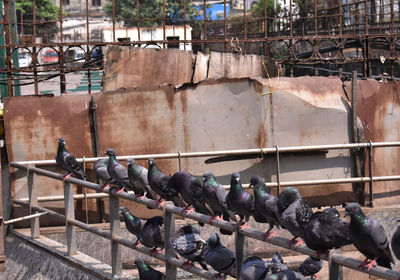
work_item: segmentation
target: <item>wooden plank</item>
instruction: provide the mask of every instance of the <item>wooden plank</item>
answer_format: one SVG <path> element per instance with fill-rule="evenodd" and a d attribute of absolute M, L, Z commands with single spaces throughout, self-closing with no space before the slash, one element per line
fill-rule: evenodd
<path fill-rule="evenodd" d="M 65 217 L 68 218 L 75 219 L 74 204 L 73 194 L 73 190 L 70 183 L 65 181 L 64 182 L 64 195 L 65 213 Z M 69 224 L 66 220 L 66 229 L 67 249 L 68 247 L 67 253 L 68 255 L 72 255 L 76 253 L 77 251 L 76 235 L 76 231 L 73 225 Z"/>
<path fill-rule="evenodd" d="M 111 236 L 121 236 L 120 220 L 119 211 L 119 198 L 112 195 L 111 194 L 109 198 L 110 220 L 110 230 Z M 112 267 L 112 274 L 118 276 L 122 274 L 121 248 L 121 245 L 113 240 L 111 240 L 111 245 Z"/>
<path fill-rule="evenodd" d="M 193 83 L 197 83 L 203 80 L 206 80 L 207 78 L 208 66 L 209 55 L 202 54 L 201 52 L 198 52 L 196 56 L 196 60 L 195 65 L 193 79 Z"/>

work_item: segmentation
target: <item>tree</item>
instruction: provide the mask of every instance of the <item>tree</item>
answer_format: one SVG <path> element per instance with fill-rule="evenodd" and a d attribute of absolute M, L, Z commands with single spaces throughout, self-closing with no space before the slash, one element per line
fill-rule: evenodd
<path fill-rule="evenodd" d="M 163 13 L 163 0 L 139 0 L 140 26 L 147 26 L 162 25 Z M 124 21 L 125 25 L 130 26 L 137 25 L 138 20 L 137 17 L 137 0 L 114 0 L 115 4 L 115 17 L 120 20 Z M 170 1 L 166 1 L 165 11 L 166 23 L 183 24 L 184 12 L 184 0 L 172 0 Z M 193 19 L 200 15 L 198 11 L 190 0 L 186 0 L 186 19 Z M 112 0 L 108 0 L 103 9 L 111 17 L 113 13 Z"/>
<path fill-rule="evenodd" d="M 58 30 L 56 22 L 45 22 L 48 21 L 57 20 L 59 17 L 59 7 L 55 5 L 49 0 L 36 0 L 36 7 L 35 11 L 36 15 L 36 20 L 38 23 L 36 28 L 36 32 L 37 36 L 41 36 L 47 34 L 54 35 Z M 24 34 L 33 34 L 33 0 L 22 0 L 17 2 L 16 1 L 17 19 L 19 20 L 22 12 L 24 24 Z M 18 30 L 21 31 L 21 29 Z"/>

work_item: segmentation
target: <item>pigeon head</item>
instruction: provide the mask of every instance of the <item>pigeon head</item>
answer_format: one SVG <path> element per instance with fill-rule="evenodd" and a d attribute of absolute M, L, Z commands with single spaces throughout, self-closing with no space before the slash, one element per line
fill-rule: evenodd
<path fill-rule="evenodd" d="M 129 210 L 126 206 L 121 206 L 119 209 L 119 214 L 124 214 L 130 211 Z"/>
<path fill-rule="evenodd" d="M 59 146 L 65 147 L 66 142 L 64 138 L 65 137 L 60 137 L 62 138 L 59 138 L 58 142 Z"/>
<path fill-rule="evenodd" d="M 258 184 L 263 183 L 264 183 L 263 179 L 259 176 L 252 176 L 250 180 L 250 185 L 255 186 Z"/>
<path fill-rule="evenodd" d="M 340 217 L 340 215 L 337 209 L 335 208 L 328 208 L 323 211 L 323 212 L 337 217 Z"/>
<path fill-rule="evenodd" d="M 116 156 L 114 149 L 110 148 L 108 148 L 104 154 L 110 156 Z"/>
<path fill-rule="evenodd" d="M 207 243 L 209 246 L 214 247 L 218 246 L 220 243 L 220 239 L 217 233 L 213 233 L 208 240 Z"/>
<path fill-rule="evenodd" d="M 238 172 L 234 172 L 231 177 L 231 185 L 236 185 L 234 184 L 240 183 L 240 174 Z"/>
<path fill-rule="evenodd" d="M 181 227 L 176 233 L 175 235 L 190 234 L 198 233 L 198 234 L 200 233 L 199 229 L 191 225 L 188 225 Z"/>
<path fill-rule="evenodd" d="M 146 264 L 143 258 L 141 257 L 137 257 L 139 258 L 136 258 L 134 262 L 136 266 L 137 265 L 138 267 L 142 267 L 146 265 Z"/>
<path fill-rule="evenodd" d="M 361 208 L 359 204 L 355 203 L 349 203 L 345 208 L 345 215 L 343 216 L 348 216 L 353 217 L 357 215 L 361 215 L 364 216 L 364 213 L 363 213 Z"/>
<path fill-rule="evenodd" d="M 149 158 L 148 161 L 149 168 L 156 165 L 155 162 L 154 158 Z"/>
<path fill-rule="evenodd" d="M 202 178 L 203 176 L 203 181 L 206 181 L 208 179 L 215 178 L 214 174 L 211 172 L 205 172 L 204 174 L 203 172 Z"/>
<path fill-rule="evenodd" d="M 280 211 L 284 211 L 286 209 L 294 202 L 301 197 L 298 190 L 296 188 L 292 187 L 287 187 L 279 194 L 278 201 L 278 207 Z"/>
<path fill-rule="evenodd" d="M 130 164 L 134 164 L 135 162 L 134 158 L 132 157 L 128 157 L 127 160 L 126 159 L 128 166 Z"/>

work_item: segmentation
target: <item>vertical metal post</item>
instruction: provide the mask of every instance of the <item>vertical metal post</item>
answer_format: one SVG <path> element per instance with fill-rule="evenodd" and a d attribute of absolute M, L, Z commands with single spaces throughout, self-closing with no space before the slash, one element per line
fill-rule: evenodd
<path fill-rule="evenodd" d="M 29 207 L 29 215 L 37 213 L 37 211 L 32 210 L 32 206 L 34 205 L 38 205 L 37 190 L 36 192 L 33 188 L 33 183 L 34 173 L 30 172 L 29 168 L 27 168 L 27 181 L 28 187 Z M 39 217 L 37 217 L 31 219 L 31 237 L 32 239 L 37 238 L 40 236 L 40 232 Z"/>
<path fill-rule="evenodd" d="M 239 229 L 237 229 L 235 233 L 235 249 L 237 265 L 236 268 L 237 277 L 239 280 L 240 271 L 241 273 L 241 268 L 243 260 L 245 257 L 245 247 L 245 236 L 241 234 Z"/>
<path fill-rule="evenodd" d="M 90 38 L 89 19 L 89 5 L 88 0 L 86 0 L 86 35 L 87 55 L 86 53 L 87 62 L 90 66 L 91 54 L 89 44 Z M 88 93 L 91 93 L 91 76 L 90 67 L 87 71 L 88 85 Z"/>
<path fill-rule="evenodd" d="M 342 1 L 338 1 L 339 3 L 339 34 L 341 38 L 342 36 L 342 19 L 343 15 L 342 10 Z"/>
<path fill-rule="evenodd" d="M 113 38 L 113 42 L 117 41 L 116 40 L 115 33 L 115 0 L 112 0 L 112 26 Z"/>
<path fill-rule="evenodd" d="M 318 20 L 318 13 L 317 4 L 317 0 L 314 0 L 314 22 L 315 36 L 317 36 L 317 32 Z"/>
<path fill-rule="evenodd" d="M 165 9 L 166 11 L 165 2 L 166 0 L 163 0 L 163 49 L 165 49 L 166 33 L 166 28 L 165 24 L 166 26 Z"/>
<path fill-rule="evenodd" d="M 374 207 L 373 196 L 374 196 L 373 193 L 373 152 L 372 141 L 369 141 L 369 148 L 368 146 L 369 154 L 369 178 L 370 176 L 369 189 L 370 207 Z"/>
<path fill-rule="evenodd" d="M 60 45 L 59 50 L 59 56 L 60 78 L 60 90 L 61 94 L 66 92 L 66 79 L 64 71 L 65 58 L 64 53 L 63 47 L 64 46 Z M 60 26 L 60 41 L 62 44 L 63 40 L 63 7 L 62 2 L 64 2 L 60 0 L 59 22 Z"/>
<path fill-rule="evenodd" d="M 33 46 L 33 55 L 32 59 L 34 75 L 34 85 L 35 95 L 37 95 L 39 94 L 38 87 L 38 75 L 37 71 L 38 59 L 36 44 L 36 0 L 33 0 L 33 40 L 32 40 L 34 45 Z"/>
<path fill-rule="evenodd" d="M 139 0 L 137 0 L 137 20 L 138 36 L 138 41 L 141 41 L 140 30 L 140 5 Z"/>
<path fill-rule="evenodd" d="M 245 38 L 244 45 L 244 50 L 243 54 L 246 54 L 246 47 L 247 31 L 247 27 L 246 10 L 246 0 L 243 0 L 243 4 L 244 8 L 243 6 L 244 23 L 244 40 Z"/>
<path fill-rule="evenodd" d="M 227 10 L 226 1 L 228 0 L 224 0 L 224 37 L 225 43 L 224 48 L 225 52 L 227 48 L 227 41 L 228 43 L 227 36 Z"/>
<path fill-rule="evenodd" d="M 280 159 L 279 148 L 276 144 L 275 148 L 276 150 L 276 166 L 277 180 L 278 186 L 277 190 L 277 194 L 279 195 L 281 191 L 280 180 Z"/>
<path fill-rule="evenodd" d="M 178 157 L 179 171 L 183 170 L 181 168 L 181 153 L 179 149 L 178 151 Z"/>
<path fill-rule="evenodd" d="M 110 231 L 112 238 L 114 235 L 121 236 L 120 222 L 119 211 L 119 198 L 111 194 L 109 197 L 109 202 L 110 224 Z M 115 242 L 113 238 L 111 240 L 111 245 L 112 267 L 112 274 L 118 276 L 122 275 L 121 249 L 121 245 L 119 243 Z"/>
<path fill-rule="evenodd" d="M 343 278 L 343 269 L 336 263 L 332 260 L 331 256 L 329 256 L 329 279 L 332 280 L 342 280 Z"/>
<path fill-rule="evenodd" d="M 183 20 L 184 26 L 184 50 L 186 50 L 186 42 L 187 38 L 186 31 L 186 0 L 184 0 L 184 16 L 183 14 L 184 18 Z"/>
<path fill-rule="evenodd" d="M 269 52 L 268 47 L 268 32 L 267 15 L 267 0 L 264 0 L 264 39 L 265 37 L 264 46 L 264 55 L 267 56 Z"/>
<path fill-rule="evenodd" d="M 70 255 L 74 254 L 77 250 L 76 237 L 76 231 L 73 225 L 68 224 L 68 218 L 75 219 L 74 203 L 73 194 L 73 189 L 70 183 L 65 181 L 64 182 L 64 203 L 65 207 L 66 227 L 67 251 L 67 254 Z"/>
<path fill-rule="evenodd" d="M 11 70 L 12 68 L 12 53 L 10 45 L 11 43 L 11 36 L 10 15 L 10 4 L 9 0 L 3 0 L 4 2 L 4 16 L 3 20 L 4 24 L 5 44 L 6 48 L 6 56 L 7 78 L 7 91 L 8 97 L 14 96 L 13 91 L 13 78 Z"/>
<path fill-rule="evenodd" d="M 292 0 L 290 0 L 289 18 L 290 22 L 290 37 L 293 37 L 293 21 L 292 6 Z"/>
<path fill-rule="evenodd" d="M 175 216 L 164 208 L 164 231 L 165 253 L 167 261 L 166 264 L 166 278 L 167 280 L 171 280 L 176 279 L 177 273 L 177 268 L 167 262 L 170 257 L 174 257 L 175 253 L 171 242 L 173 235 L 174 237 L 175 229 Z"/>
<path fill-rule="evenodd" d="M 206 21 L 207 15 L 206 0 L 204 0 L 203 5 L 203 12 L 204 28 L 204 40 L 207 40 L 207 23 Z"/>
<path fill-rule="evenodd" d="M 390 0 L 390 4 L 391 16 L 391 32 L 392 34 L 395 33 L 394 24 L 394 0 Z"/>

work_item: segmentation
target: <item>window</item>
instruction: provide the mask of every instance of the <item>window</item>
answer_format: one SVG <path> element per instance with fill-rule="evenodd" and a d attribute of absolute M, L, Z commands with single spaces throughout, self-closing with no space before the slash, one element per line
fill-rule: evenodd
<path fill-rule="evenodd" d="M 70 3 L 70 1 L 68 0 L 62 0 L 62 5 L 69 5 Z"/>
<path fill-rule="evenodd" d="M 101 0 L 92 0 L 92 6 L 101 6 Z"/>

